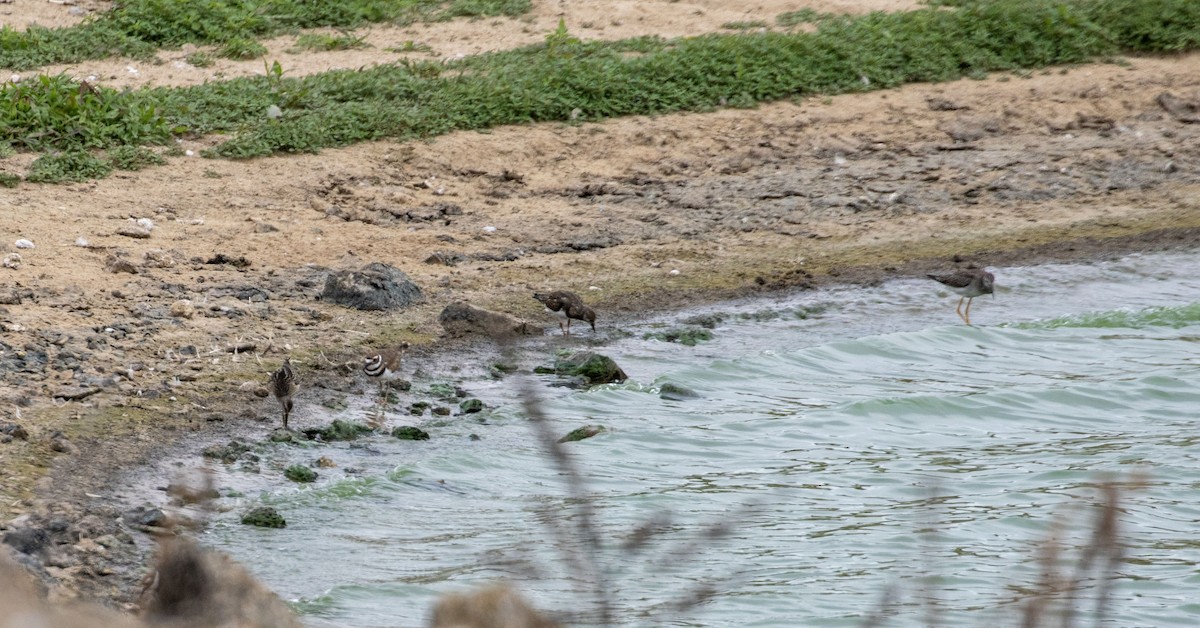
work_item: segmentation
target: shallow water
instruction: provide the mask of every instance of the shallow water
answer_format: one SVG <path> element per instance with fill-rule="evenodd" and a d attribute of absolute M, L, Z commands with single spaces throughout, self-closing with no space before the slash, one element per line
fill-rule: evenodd
<path fill-rule="evenodd" d="M 975 300 L 972 328 L 960 324 L 952 311 L 958 298 L 929 281 L 903 280 L 872 288 L 841 288 L 711 308 L 726 315 L 712 341 L 692 347 L 641 339 L 652 321 L 601 348 L 630 374 L 629 383 L 579 392 L 550 387 L 552 375 L 533 378 L 557 434 L 590 422 L 609 426 L 611 433 L 569 445 L 593 497 L 617 622 L 623 625 L 856 626 L 893 594 L 886 625 L 1017 623 L 1018 603 L 1038 579 L 1037 544 L 1056 529 L 1069 564 L 1087 540 L 1098 500 L 1097 482 L 1144 473 L 1146 485 L 1122 494 L 1125 554 L 1108 609 L 1111 626 L 1200 624 L 1200 544 L 1194 540 L 1200 504 L 1200 254 L 1133 256 L 1105 264 L 995 269 L 999 294 Z M 204 540 L 245 562 L 315 626 L 421 626 L 436 596 L 512 573 L 538 606 L 563 611 L 587 609 L 586 585 L 564 558 L 579 536 L 558 543 L 548 522 L 575 523 L 579 515 L 561 477 L 538 447 L 515 396 L 517 375 L 497 382 L 481 379 L 462 383 L 491 407 L 479 415 L 420 421 L 433 440 L 407 443 L 384 437 L 317 447 L 271 446 L 260 474 L 224 471 L 218 483 L 246 494 L 222 500 L 232 509 L 218 517 Z M 324 455 L 338 462 L 310 486 L 280 486 L 278 469 Z M 637 523 L 669 512 L 670 530 L 641 553 L 617 549 Z M 290 523 L 284 530 L 257 530 L 237 524 L 238 512 L 263 502 L 277 507 Z M 669 603 L 703 581 L 715 586 L 715 597 L 684 616 L 667 612 Z M 694 389 L 702 398 L 675 402 L 658 398 L 658 387 L 668 381 Z M 716 521 L 732 525 L 728 538 L 695 542 Z M 553 346 L 525 359 L 548 363 Z M 1084 600 L 1094 593 L 1096 581 L 1085 580 Z M 525 560 L 538 578 L 512 562 Z M 392 424 L 416 421 L 400 413 Z"/>

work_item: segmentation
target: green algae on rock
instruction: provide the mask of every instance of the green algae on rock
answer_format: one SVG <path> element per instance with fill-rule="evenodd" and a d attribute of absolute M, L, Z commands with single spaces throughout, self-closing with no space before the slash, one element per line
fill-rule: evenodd
<path fill-rule="evenodd" d="M 315 481 L 318 475 L 314 470 L 302 465 L 297 464 L 289 466 L 285 469 L 284 474 L 286 478 L 295 482 L 304 483 L 309 483 Z"/>
<path fill-rule="evenodd" d="M 396 438 L 403 440 L 430 440 L 430 434 L 414 426 L 401 426 L 392 430 L 391 435 Z"/>
<path fill-rule="evenodd" d="M 603 425 L 588 425 L 573 430 L 564 436 L 557 440 L 558 443 L 574 442 L 586 439 L 608 431 Z"/>
<path fill-rule="evenodd" d="M 282 515 L 272 507 L 261 506 L 253 509 L 246 513 L 241 519 L 241 523 L 258 527 L 277 528 L 282 528 L 287 526 L 286 522 Z"/>

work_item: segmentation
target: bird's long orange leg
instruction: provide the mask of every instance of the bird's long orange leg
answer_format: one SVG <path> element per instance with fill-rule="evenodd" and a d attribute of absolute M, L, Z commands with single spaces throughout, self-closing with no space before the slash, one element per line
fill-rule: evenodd
<path fill-rule="evenodd" d="M 971 325 L 969 315 L 969 311 L 971 304 L 973 300 L 973 297 L 967 299 L 967 306 L 965 312 L 964 321 L 965 319 L 966 324 Z"/>
<path fill-rule="evenodd" d="M 965 297 L 961 297 L 956 308 L 956 313 L 960 318 L 964 320 L 962 310 L 962 304 Z"/>
<path fill-rule="evenodd" d="M 570 323 L 571 318 L 570 320 L 569 316 L 566 320 L 566 330 L 564 335 L 569 335 Z"/>

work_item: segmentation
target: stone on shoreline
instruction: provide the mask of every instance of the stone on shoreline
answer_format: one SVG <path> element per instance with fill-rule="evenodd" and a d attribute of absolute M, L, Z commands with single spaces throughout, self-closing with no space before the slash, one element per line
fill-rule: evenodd
<path fill-rule="evenodd" d="M 700 395 L 695 391 L 681 385 L 668 382 L 661 385 L 659 394 L 660 398 L 670 400 L 680 401 L 700 398 Z"/>
<path fill-rule="evenodd" d="M 235 462 L 243 454 L 249 452 L 253 447 L 236 439 L 225 445 L 212 445 L 204 449 L 202 452 L 203 457 L 216 459 L 228 464 Z"/>
<path fill-rule="evenodd" d="M 621 368 L 609 357 L 589 351 L 578 351 L 555 362 L 554 370 L 559 375 L 583 377 L 589 385 L 624 382 L 628 377 Z"/>
<path fill-rule="evenodd" d="M 260 506 L 251 510 L 244 515 L 241 520 L 242 524 L 260 527 L 277 528 L 282 528 L 287 526 L 285 519 L 273 507 Z"/>
<path fill-rule="evenodd" d="M 337 271 L 328 276 L 321 296 L 322 300 L 361 310 L 381 311 L 405 308 L 421 301 L 423 297 L 420 288 L 401 271 L 387 264 L 373 262 L 356 271 Z"/>
<path fill-rule="evenodd" d="M 300 483 L 309 483 L 315 481 L 318 475 L 314 470 L 302 465 L 297 464 L 289 466 L 285 469 L 284 474 L 286 478 L 292 481 Z"/>
<path fill-rule="evenodd" d="M 588 425 L 573 430 L 556 441 L 559 443 L 574 442 L 586 439 L 608 431 L 603 425 Z"/>
<path fill-rule="evenodd" d="M 673 342 L 689 346 L 695 346 L 698 342 L 711 340 L 713 335 L 709 328 L 688 326 L 670 328 L 660 332 L 649 332 L 644 335 L 644 339 L 655 339 L 667 342 Z"/>
<path fill-rule="evenodd" d="M 359 423 L 336 419 L 327 426 L 316 431 L 316 435 L 325 441 L 342 441 L 355 440 L 359 435 L 373 431 L 369 426 Z M 306 430 L 306 436 L 310 431 Z"/>
<path fill-rule="evenodd" d="M 455 302 L 445 307 L 439 315 L 439 321 L 448 336 L 459 337 L 475 334 L 501 339 L 512 336 L 533 335 L 542 335 L 541 328 L 506 313 L 492 311 L 477 307 L 465 302 Z"/>
<path fill-rule="evenodd" d="M 474 398 L 463 400 L 459 405 L 461 413 L 464 414 L 476 413 L 480 412 L 484 409 L 484 405 L 481 400 Z"/>
<path fill-rule="evenodd" d="M 414 426 L 400 426 L 392 430 L 392 436 L 402 440 L 429 440 L 430 436 L 428 433 Z"/>

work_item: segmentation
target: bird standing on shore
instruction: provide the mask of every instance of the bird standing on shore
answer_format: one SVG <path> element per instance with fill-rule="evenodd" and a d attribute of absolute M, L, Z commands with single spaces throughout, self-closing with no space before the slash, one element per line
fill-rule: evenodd
<path fill-rule="evenodd" d="M 411 346 L 406 342 L 402 342 L 394 348 L 384 349 L 365 357 L 363 370 L 366 375 L 373 378 L 377 378 L 380 384 L 380 395 L 381 403 L 385 404 L 387 398 L 385 389 L 389 381 L 396 378 L 399 374 L 404 352 Z"/>
<path fill-rule="evenodd" d="M 566 323 L 565 328 L 561 319 L 558 324 L 564 335 L 569 335 L 570 321 L 574 319 L 588 322 L 591 326 L 593 332 L 595 332 L 595 312 L 584 304 L 581 298 L 573 292 L 565 291 L 556 291 L 548 293 L 534 293 L 532 297 L 540 302 L 550 311 L 561 314 L 564 318 Z"/>
<path fill-rule="evenodd" d="M 956 312 L 967 325 L 971 325 L 969 314 L 971 303 L 974 297 L 986 294 L 994 294 L 994 275 L 981 268 L 969 268 L 955 271 L 949 274 L 928 274 L 928 277 L 944 285 L 961 296 L 957 307 Z M 967 302 L 966 312 L 961 311 L 964 298 Z"/>
<path fill-rule="evenodd" d="M 285 358 L 282 366 L 271 375 L 270 382 L 271 391 L 281 405 L 283 414 L 283 428 L 287 430 L 289 415 L 293 408 L 293 397 L 298 388 L 294 371 L 289 358 Z"/>

